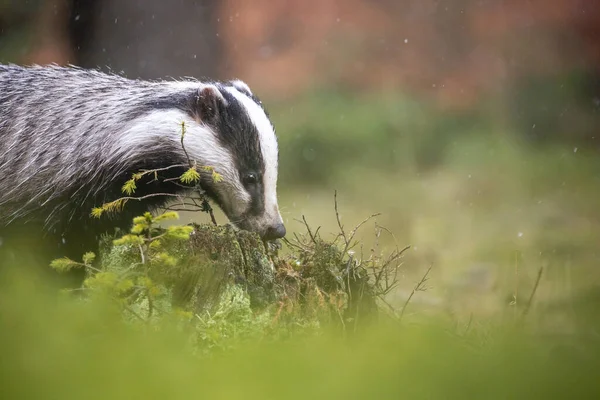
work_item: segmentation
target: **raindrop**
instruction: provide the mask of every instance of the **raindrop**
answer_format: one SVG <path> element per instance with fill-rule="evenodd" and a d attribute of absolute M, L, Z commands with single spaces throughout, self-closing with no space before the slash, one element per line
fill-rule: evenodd
<path fill-rule="evenodd" d="M 576 146 L 573 150 L 574 154 L 575 153 L 579 150 L 578 149 Z"/>
<path fill-rule="evenodd" d="M 516 235 L 520 238 L 523 237 L 523 232 L 518 232 L 518 235 Z"/>
<path fill-rule="evenodd" d="M 309 161 L 314 161 L 316 157 L 316 153 L 314 149 L 310 148 L 305 148 L 302 153 L 305 160 L 311 162 Z"/>
<path fill-rule="evenodd" d="M 79 21 L 80 19 L 80 15 L 79 14 L 75 16 L 74 19 L 75 21 Z"/>
<path fill-rule="evenodd" d="M 406 37 L 404 40 L 405 45 L 406 44 L 408 43 L 408 39 Z"/>
<path fill-rule="evenodd" d="M 336 19 L 336 22 L 340 23 L 339 22 L 341 21 L 339 17 Z"/>
<path fill-rule="evenodd" d="M 270 47 L 272 46 L 264 45 L 266 46 L 262 46 L 259 50 L 259 55 L 263 58 L 268 58 L 272 56 L 273 54 L 273 49 Z"/>
<path fill-rule="evenodd" d="M 532 129 L 535 129 L 536 125 L 537 124 L 533 124 L 532 127 Z"/>

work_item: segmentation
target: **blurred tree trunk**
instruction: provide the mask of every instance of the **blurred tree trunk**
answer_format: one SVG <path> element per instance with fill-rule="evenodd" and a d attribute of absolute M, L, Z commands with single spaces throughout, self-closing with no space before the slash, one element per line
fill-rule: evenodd
<path fill-rule="evenodd" d="M 222 52 L 217 30 L 219 1 L 215 0 L 74 0 L 69 22 L 77 63 L 81 66 L 91 68 L 110 68 L 116 72 L 124 72 L 129 78 L 155 79 L 170 76 L 219 77 L 218 66 Z"/>

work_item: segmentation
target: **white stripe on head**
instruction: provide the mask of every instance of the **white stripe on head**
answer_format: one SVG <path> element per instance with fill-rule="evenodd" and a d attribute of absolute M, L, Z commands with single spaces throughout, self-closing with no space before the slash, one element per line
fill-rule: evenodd
<path fill-rule="evenodd" d="M 229 81 L 231 82 L 229 83 L 239 91 L 243 93 L 246 92 L 249 94 L 252 94 L 252 92 L 249 86 L 244 82 L 238 79 L 237 79 Z"/>
<path fill-rule="evenodd" d="M 168 110 L 154 111 L 133 121 L 130 126 L 110 151 L 109 162 L 116 162 L 138 158 L 140 154 L 140 149 L 144 149 L 149 143 L 160 143 L 166 139 L 172 142 L 173 148 L 185 157 L 181 144 L 181 122 L 185 123 L 186 131 L 184 139 L 185 148 L 191 159 L 200 165 L 213 167 L 223 178 L 222 184 L 233 186 L 234 190 L 228 191 L 224 194 L 236 195 L 239 199 L 229 199 L 228 203 L 233 205 L 246 203 L 250 201 L 249 195 L 241 184 L 238 172 L 230 151 L 219 142 L 217 134 L 211 129 L 205 125 L 200 124 L 188 114 L 179 110 L 172 109 Z"/>
<path fill-rule="evenodd" d="M 253 100 L 236 88 L 225 87 L 241 104 L 246 111 L 250 119 L 258 131 L 259 141 L 265 166 L 265 171 L 263 179 L 265 194 L 265 212 L 267 217 L 279 217 L 279 212 L 277 202 L 277 189 L 278 157 L 278 145 L 273 126 L 262 107 Z"/>

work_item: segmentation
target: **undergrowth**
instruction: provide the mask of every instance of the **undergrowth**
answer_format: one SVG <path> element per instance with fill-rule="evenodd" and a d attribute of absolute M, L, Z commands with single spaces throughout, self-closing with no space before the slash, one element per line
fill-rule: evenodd
<path fill-rule="evenodd" d="M 156 216 L 149 213 L 135 218 L 130 232 L 116 238 L 104 237 L 100 257 L 87 252 L 80 261 L 63 258 L 55 260 L 50 265 L 59 272 L 67 272 L 74 268 L 84 268 L 87 277 L 80 288 L 66 290 L 84 301 L 109 301 L 128 323 L 157 329 L 174 321 L 189 333 L 189 343 L 194 343 L 193 352 L 203 353 L 235 347 L 248 339 L 273 340 L 307 334 L 319 334 L 324 329 L 335 329 L 345 336 L 380 318 L 402 319 L 409 300 L 399 311 L 387 303 L 384 297 L 397 286 L 403 255 L 410 247 L 396 248 L 387 254 L 376 247 L 365 250 L 355 238 L 358 230 L 377 215 L 372 215 L 350 230 L 342 226 L 336 197 L 334 203 L 340 231 L 330 241 L 322 238 L 318 228 L 313 230 L 303 216 L 306 231 L 284 241 L 285 251 L 272 244 L 265 244 L 255 234 L 234 231 L 231 227 L 203 225 L 171 225 L 165 228 L 159 224 L 179 217 L 175 211 L 166 211 Z M 375 236 L 392 233 L 376 224 Z M 422 282 L 417 285 L 415 292 L 423 289 Z"/>

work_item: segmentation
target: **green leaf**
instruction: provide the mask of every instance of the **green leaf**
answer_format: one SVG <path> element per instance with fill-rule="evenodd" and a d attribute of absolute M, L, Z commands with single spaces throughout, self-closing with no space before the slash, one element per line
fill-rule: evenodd
<path fill-rule="evenodd" d="M 154 240 L 149 244 L 149 248 L 153 249 L 154 250 L 158 249 L 162 246 L 162 242 L 158 239 L 155 240 Z"/>
<path fill-rule="evenodd" d="M 216 172 L 214 168 L 210 166 L 202 166 L 201 168 L 203 171 L 210 172 L 212 176 L 213 182 L 217 183 L 222 181 L 223 180 L 222 175 Z"/>
<path fill-rule="evenodd" d="M 159 215 L 154 218 L 154 222 L 158 222 L 168 220 L 175 220 L 179 219 L 179 216 L 177 212 L 173 211 L 167 211 Z"/>
<path fill-rule="evenodd" d="M 100 272 L 89 278 L 84 281 L 84 286 L 93 289 L 109 289 L 114 290 L 118 282 L 118 277 L 115 273 L 111 272 Z"/>
<path fill-rule="evenodd" d="M 91 252 L 88 252 L 84 254 L 82 259 L 84 264 L 88 265 L 92 264 L 96 257 L 95 253 Z"/>
<path fill-rule="evenodd" d="M 189 226 L 171 226 L 167 228 L 166 235 L 169 237 L 174 239 L 185 240 L 189 239 L 189 237 L 192 231 L 193 231 L 193 227 Z"/>
<path fill-rule="evenodd" d="M 121 198 L 108 203 L 103 204 L 101 208 L 103 212 L 117 212 L 122 210 L 124 206 L 127 201 L 126 199 Z"/>
<path fill-rule="evenodd" d="M 127 234 L 120 238 L 113 241 L 114 245 L 141 245 L 144 243 L 144 239 L 140 236 L 131 234 Z"/>
<path fill-rule="evenodd" d="M 149 226 L 145 223 L 137 223 L 139 224 L 134 224 L 131 229 L 131 233 L 134 234 L 138 235 L 144 232 L 148 227 Z"/>
<path fill-rule="evenodd" d="M 181 136 L 183 140 L 184 137 L 186 132 L 186 128 L 185 121 L 183 121 L 180 123 L 181 127 Z"/>
<path fill-rule="evenodd" d="M 213 182 L 218 183 L 222 181 L 223 180 L 222 175 L 221 175 L 215 171 L 214 172 L 213 170 L 212 175 Z"/>
<path fill-rule="evenodd" d="M 152 259 L 153 263 L 169 267 L 173 267 L 177 265 L 177 259 L 174 257 L 165 252 L 161 252 L 155 254 Z"/>
<path fill-rule="evenodd" d="M 200 175 L 197 170 L 195 166 L 190 168 L 185 172 L 181 175 L 180 179 L 182 183 L 188 184 L 197 183 L 200 179 Z"/>
<path fill-rule="evenodd" d="M 117 284 L 116 288 L 119 293 L 123 293 L 129 291 L 134 286 L 134 282 L 132 280 L 128 279 L 124 279 Z"/>
<path fill-rule="evenodd" d="M 137 187 L 136 185 L 136 181 L 133 179 L 129 179 L 131 180 L 126 181 L 122 187 L 121 189 L 123 193 L 127 194 L 128 195 L 132 195 L 135 191 Z"/>
<path fill-rule="evenodd" d="M 80 268 L 84 266 L 80 263 L 76 262 L 66 257 L 61 258 L 57 259 L 51 261 L 50 266 L 52 268 L 59 272 L 67 272 L 72 269 L 75 268 Z"/>

